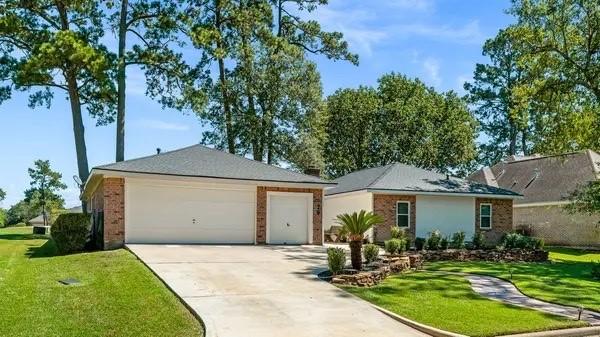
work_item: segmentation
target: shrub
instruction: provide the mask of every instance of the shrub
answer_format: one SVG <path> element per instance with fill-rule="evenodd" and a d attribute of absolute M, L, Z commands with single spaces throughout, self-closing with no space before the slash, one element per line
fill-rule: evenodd
<path fill-rule="evenodd" d="M 440 244 L 440 248 L 443 250 L 447 250 L 449 246 L 449 241 L 447 237 L 445 236 L 441 239 Z"/>
<path fill-rule="evenodd" d="M 328 261 L 328 265 L 329 269 L 334 276 L 344 269 L 346 262 L 346 254 L 343 248 L 337 247 L 327 248 Z"/>
<path fill-rule="evenodd" d="M 415 248 L 417 251 L 421 251 L 425 248 L 426 240 L 426 239 L 421 237 L 417 237 L 415 240 Z"/>
<path fill-rule="evenodd" d="M 363 256 L 367 264 L 371 263 L 377 260 L 377 258 L 379 254 L 379 246 L 374 244 L 367 244 L 363 246 Z"/>
<path fill-rule="evenodd" d="M 540 238 L 531 238 L 531 239 L 533 242 L 533 248 L 537 250 L 543 250 L 545 246 L 545 242 L 544 239 Z"/>
<path fill-rule="evenodd" d="M 501 243 L 501 245 L 508 249 L 517 248 L 519 248 L 518 247 L 522 241 L 522 235 L 517 233 L 508 233 L 506 234 L 505 234 Z"/>
<path fill-rule="evenodd" d="M 391 238 L 394 239 L 404 239 L 406 238 L 406 234 L 405 230 L 398 227 L 392 227 L 391 230 Z"/>
<path fill-rule="evenodd" d="M 592 263 L 591 272 L 591 276 L 596 280 L 600 281 L 600 261 L 597 261 Z"/>
<path fill-rule="evenodd" d="M 464 231 L 460 231 L 453 234 L 452 237 L 451 247 L 455 249 L 464 249 L 465 247 L 465 233 Z"/>
<path fill-rule="evenodd" d="M 442 238 L 441 234 L 439 230 L 435 230 L 430 233 L 429 232 L 429 236 L 427 240 L 426 247 L 429 250 L 438 250 L 440 247 L 440 245 Z"/>
<path fill-rule="evenodd" d="M 484 237 L 482 233 L 480 232 L 475 232 L 472 238 L 472 248 L 475 249 L 482 249 L 484 246 Z"/>
<path fill-rule="evenodd" d="M 402 246 L 406 245 L 405 244 L 403 240 L 399 239 L 391 239 L 384 242 L 385 251 L 390 254 L 396 254 L 402 251 Z"/>
<path fill-rule="evenodd" d="M 68 253 L 82 251 L 84 248 L 90 228 L 90 218 L 88 214 L 74 213 L 66 213 L 58 216 L 58 217 L 51 228 L 51 234 L 56 244 L 57 248 L 60 253 Z"/>
<path fill-rule="evenodd" d="M 517 233 L 507 233 L 503 238 L 501 244 L 504 248 L 509 249 L 513 249 L 517 248 L 520 249 L 543 249 L 545 244 L 543 239 L 539 238 L 525 236 Z"/>

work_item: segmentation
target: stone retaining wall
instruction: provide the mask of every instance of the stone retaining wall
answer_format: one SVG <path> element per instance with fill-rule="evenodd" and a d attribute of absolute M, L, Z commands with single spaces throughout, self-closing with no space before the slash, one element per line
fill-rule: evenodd
<path fill-rule="evenodd" d="M 433 251 L 424 251 L 420 253 L 422 256 L 424 261 L 480 261 L 501 262 L 505 261 L 524 262 L 544 262 L 548 260 L 548 252 L 541 250 L 511 249 L 507 249 L 503 250 L 455 250 Z"/>

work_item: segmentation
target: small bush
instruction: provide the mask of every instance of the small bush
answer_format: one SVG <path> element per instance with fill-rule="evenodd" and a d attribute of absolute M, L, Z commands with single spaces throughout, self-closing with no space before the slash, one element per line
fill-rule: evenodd
<path fill-rule="evenodd" d="M 537 250 L 543 250 L 545 246 L 545 242 L 544 239 L 540 238 L 531 238 L 533 241 L 533 248 Z"/>
<path fill-rule="evenodd" d="M 404 247 L 404 251 L 409 251 L 411 248 L 411 242 L 410 238 L 406 237 L 404 240 L 405 244 Z"/>
<path fill-rule="evenodd" d="M 518 246 L 523 242 L 522 239 L 523 235 L 516 233 L 509 233 L 505 234 L 501 243 L 501 245 L 505 247 L 507 249 L 519 248 Z"/>
<path fill-rule="evenodd" d="M 440 249 L 441 240 L 442 240 L 441 232 L 439 230 L 435 230 L 430 233 L 429 232 L 429 236 L 427 240 L 426 249 L 431 250 L 436 250 Z"/>
<path fill-rule="evenodd" d="M 90 228 L 90 219 L 89 215 L 78 213 L 66 213 L 58 216 L 58 217 L 51 228 L 51 235 L 55 242 L 58 250 L 61 254 L 81 251 L 84 249 Z"/>
<path fill-rule="evenodd" d="M 503 238 L 501 244 L 504 248 L 509 249 L 543 249 L 545 244 L 543 239 L 539 238 L 525 236 L 517 233 L 507 233 Z"/>
<path fill-rule="evenodd" d="M 484 237 L 482 233 L 480 232 L 475 232 L 472 238 L 472 248 L 475 249 L 482 249 L 484 246 Z"/>
<path fill-rule="evenodd" d="M 392 227 L 391 230 L 391 238 L 394 239 L 404 239 L 406 238 L 406 234 L 405 230 L 398 227 Z"/>
<path fill-rule="evenodd" d="M 389 254 L 396 254 L 400 252 L 402 252 L 402 250 L 405 245 L 404 241 L 400 239 L 391 239 L 384 242 L 385 251 Z"/>
<path fill-rule="evenodd" d="M 417 251 L 421 251 L 425 248 L 426 240 L 426 239 L 421 237 L 417 237 L 415 240 L 415 248 Z"/>
<path fill-rule="evenodd" d="M 346 262 L 346 254 L 343 248 L 337 247 L 327 248 L 328 261 L 328 265 L 329 269 L 334 276 L 344 269 Z"/>
<path fill-rule="evenodd" d="M 600 261 L 597 261 L 592 263 L 591 271 L 591 275 L 593 279 L 600 281 Z"/>
<path fill-rule="evenodd" d="M 441 239 L 440 244 L 440 248 L 443 250 L 447 250 L 449 246 L 449 241 L 447 237 L 445 236 Z"/>
<path fill-rule="evenodd" d="M 371 263 L 377 260 L 379 253 L 379 246 L 374 244 L 367 244 L 363 246 L 363 256 L 367 264 Z"/>
<path fill-rule="evenodd" d="M 466 236 L 464 231 L 460 231 L 453 234 L 452 237 L 451 247 L 455 249 L 464 249 L 465 247 L 465 236 Z"/>

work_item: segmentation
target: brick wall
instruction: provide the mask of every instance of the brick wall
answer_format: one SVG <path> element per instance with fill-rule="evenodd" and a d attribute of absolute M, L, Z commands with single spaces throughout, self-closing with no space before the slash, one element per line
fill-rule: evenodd
<path fill-rule="evenodd" d="M 313 244 L 322 244 L 322 201 L 323 189 L 294 188 L 274 187 L 257 186 L 257 193 L 256 224 L 256 242 L 259 244 L 265 244 L 266 240 L 267 192 L 285 192 L 308 193 L 313 193 Z"/>
<path fill-rule="evenodd" d="M 104 178 L 103 183 L 104 221 L 104 249 L 114 249 L 122 247 L 124 243 L 124 237 L 125 233 L 124 224 L 124 178 Z"/>
<path fill-rule="evenodd" d="M 476 198 L 476 206 L 475 210 L 476 214 L 475 219 L 475 232 L 483 232 L 487 244 L 497 244 L 505 233 L 513 231 L 513 199 Z M 480 218 L 480 203 L 488 203 L 492 204 L 492 224 L 491 229 L 481 229 L 479 220 Z"/>
<path fill-rule="evenodd" d="M 600 248 L 600 216 L 590 216 L 583 214 L 568 214 L 562 205 L 553 205 L 551 206 L 520 207 L 514 208 L 514 218 L 515 228 L 523 227 L 530 228 L 533 236 L 543 238 L 547 244 L 558 245 L 588 247 Z"/>
<path fill-rule="evenodd" d="M 381 242 L 391 238 L 391 228 L 396 226 L 396 203 L 399 201 L 410 201 L 410 226 L 407 232 L 413 241 L 415 237 L 416 211 L 416 196 L 377 194 L 373 194 L 373 213 L 381 215 L 384 219 L 384 223 L 377 225 L 374 229 L 374 242 Z"/>

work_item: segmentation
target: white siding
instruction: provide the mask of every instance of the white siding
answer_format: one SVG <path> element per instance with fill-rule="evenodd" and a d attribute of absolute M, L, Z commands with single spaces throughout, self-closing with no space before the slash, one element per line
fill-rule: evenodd
<path fill-rule="evenodd" d="M 350 213 L 357 212 L 363 209 L 367 211 L 372 211 L 373 209 L 372 201 L 373 201 L 372 193 L 364 192 L 353 192 L 344 194 L 329 196 L 325 196 L 323 210 L 323 230 L 328 230 L 331 226 L 336 224 L 336 215 L 344 213 Z M 367 234 L 372 238 L 372 230 Z"/>
<path fill-rule="evenodd" d="M 448 235 L 449 237 L 454 233 L 460 231 L 464 231 L 466 235 L 466 240 L 470 240 L 474 232 L 475 220 L 475 197 L 445 196 L 433 196 L 417 195 L 416 200 L 416 237 L 427 237 L 429 232 L 437 229 L 441 231 L 443 235 Z"/>

